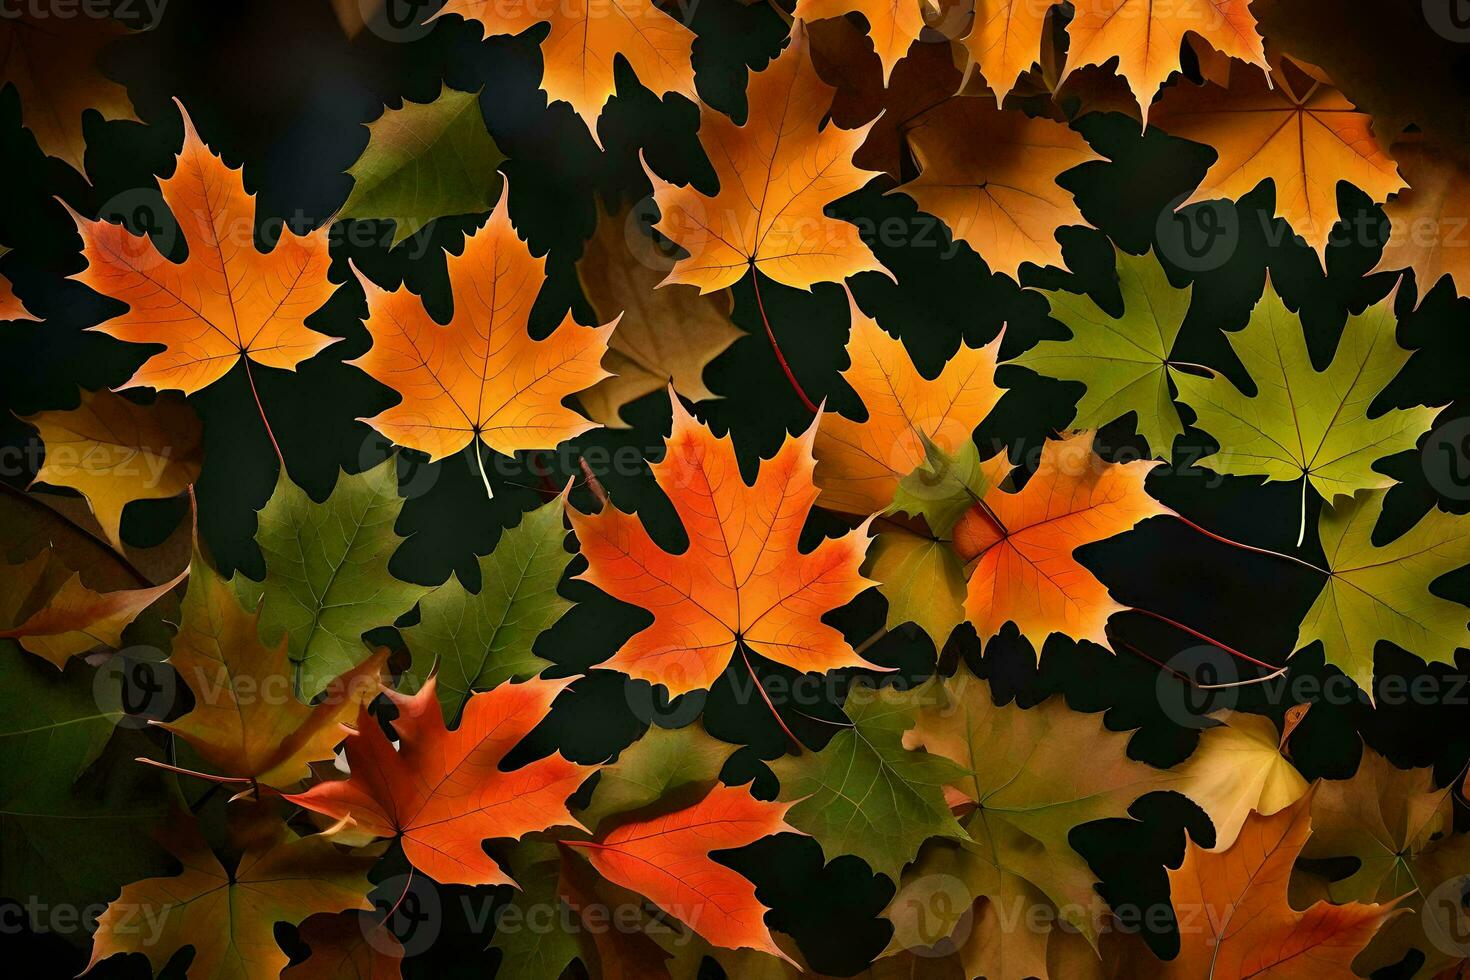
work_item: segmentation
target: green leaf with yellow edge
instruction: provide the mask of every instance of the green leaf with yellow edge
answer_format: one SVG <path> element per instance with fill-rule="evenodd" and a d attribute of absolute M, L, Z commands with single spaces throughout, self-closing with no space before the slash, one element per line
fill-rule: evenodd
<path fill-rule="evenodd" d="M 371 629 L 391 625 L 428 591 L 427 587 L 395 579 L 388 571 L 389 560 L 402 539 L 393 531 L 403 503 L 397 493 L 396 461 L 392 457 L 371 470 L 355 475 L 342 475 L 325 503 L 317 504 L 283 472 L 275 492 L 259 515 L 257 541 L 265 558 L 266 576 L 262 583 L 238 574 L 231 583 L 247 610 L 259 609 L 261 636 L 268 645 L 288 636 L 290 657 L 298 669 L 297 692 L 306 701 L 318 695 L 330 681 L 365 660 L 370 653 L 361 636 Z"/>
<path fill-rule="evenodd" d="M 563 523 L 564 498 L 559 497 L 522 516 L 520 524 L 504 532 L 493 551 L 479 559 L 480 591 L 471 594 L 456 577 L 430 592 L 420 602 L 420 622 L 401 631 L 413 655 L 413 678 L 420 681 L 438 664 L 438 695 L 447 719 L 454 723 L 472 692 L 490 689 L 509 679 L 522 680 L 537 674 L 551 663 L 531 652 L 538 636 L 557 621 L 571 605 L 556 590 L 571 556 L 562 545 L 566 535 Z"/>
<path fill-rule="evenodd" d="M 914 727 L 904 735 L 904 744 L 953 761 L 968 775 L 950 783 L 951 792 L 963 796 L 975 808 L 963 822 L 970 842 L 931 841 L 913 869 L 904 877 L 887 913 L 896 925 L 892 949 L 921 944 L 933 925 L 917 919 L 931 905 L 937 875 L 949 875 L 963 884 L 969 902 L 986 898 L 1000 916 L 1014 915 L 1017 909 L 1049 907 L 1096 948 L 1099 938 L 1096 927 L 1106 909 L 1094 888 L 1098 880 L 1084 859 L 1071 846 L 1068 835 L 1076 826 L 1102 819 L 1127 817 L 1129 808 L 1144 793 L 1178 788 L 1178 775 L 1128 758 L 1129 733 L 1107 730 L 1102 715 L 1075 712 L 1056 696 L 1030 709 L 994 704 L 989 684 L 965 673 L 950 679 L 937 678 L 912 692 Z M 993 930 L 1002 942 L 981 944 L 970 950 L 969 975 L 1046 976 L 1052 938 L 1050 930 Z"/>
<path fill-rule="evenodd" d="M 885 531 L 876 535 L 870 547 L 863 574 L 878 583 L 878 589 L 887 601 L 886 629 L 892 630 L 910 621 L 925 631 L 938 649 L 944 645 L 954 628 L 965 619 L 964 606 L 967 587 L 963 564 L 949 542 L 925 537 L 905 531 Z"/>
<path fill-rule="evenodd" d="M 1421 965 L 1406 977 L 1432 977 L 1460 960 L 1454 950 L 1464 948 L 1461 897 L 1465 877 L 1470 874 L 1470 835 L 1454 833 L 1451 786 L 1436 787 L 1433 767 L 1402 770 L 1366 746 L 1357 771 L 1349 780 L 1322 780 L 1313 798 L 1311 832 L 1302 857 L 1323 860 L 1353 858 L 1359 863 L 1351 873 L 1330 882 L 1303 868 L 1293 877 L 1292 904 L 1301 908 L 1322 897 L 1334 903 L 1401 901 L 1399 907 L 1410 910 L 1391 918 L 1353 962 L 1354 972 L 1363 977 L 1400 962 L 1415 948 L 1425 956 Z"/>
<path fill-rule="evenodd" d="M 1455 649 L 1470 647 L 1470 608 L 1432 593 L 1429 587 L 1437 578 L 1470 563 L 1470 519 L 1432 509 L 1408 531 L 1381 547 L 1373 545 L 1372 534 L 1382 512 L 1385 490 L 1357 495 L 1343 505 L 1322 510 L 1319 521 L 1320 540 L 1330 576 L 1300 625 L 1295 650 L 1320 640 L 1326 657 L 1371 697 L 1375 645 L 1384 639 L 1427 661 L 1454 664 Z"/>
<path fill-rule="evenodd" d="M 1145 438 L 1153 455 L 1167 457 L 1184 427 L 1170 391 L 1170 378 L 1178 373 L 1170 362 L 1173 347 L 1190 307 L 1192 287 L 1174 288 L 1152 251 L 1140 257 L 1115 249 L 1116 273 L 1123 306 L 1122 317 L 1114 317 L 1086 294 L 1060 290 L 1040 290 L 1049 304 L 1051 316 L 1069 328 L 1072 336 L 1066 340 L 1043 340 L 1010 362 L 1030 369 L 1043 376 L 1083 384 L 1087 389 L 1077 405 L 1071 428 L 1100 428 L 1133 411 L 1137 417 L 1137 431 Z"/>
<path fill-rule="evenodd" d="M 903 866 L 912 860 L 925 840 L 936 836 L 967 837 L 945 802 L 944 787 L 968 777 L 967 770 L 943 757 L 904 747 L 904 733 L 915 725 L 916 706 L 912 694 L 889 687 L 875 688 L 857 683 L 850 689 L 844 709 L 853 726 L 839 731 L 822 751 L 781 758 L 770 764 L 781 783 L 781 800 L 799 800 L 786 815 L 789 824 L 817 839 L 829 859 L 849 853 L 862 858 L 876 872 L 898 882 Z"/>
<path fill-rule="evenodd" d="M 366 148 L 347 173 L 354 178 L 353 188 L 338 214 L 342 218 L 392 220 L 395 225 L 392 246 L 399 244 L 439 217 L 490 211 L 501 191 L 501 177 L 496 168 L 506 159 L 489 134 L 479 107 L 479 94 L 444 88 L 438 98 L 428 103 L 405 102 L 400 109 L 386 109 L 378 119 L 368 124 L 370 137 Z"/>
<path fill-rule="evenodd" d="M 1330 503 L 1361 490 L 1388 488 L 1394 480 L 1371 469 L 1376 460 L 1414 447 L 1419 435 L 1428 430 L 1436 412 L 1432 408 L 1394 409 L 1370 419 L 1369 406 L 1406 363 L 1411 352 L 1396 344 L 1392 294 L 1363 312 L 1348 317 L 1330 366 L 1320 373 L 1312 366 L 1300 317 L 1287 309 L 1268 277 L 1262 298 L 1257 302 L 1247 326 L 1229 339 L 1258 392 L 1249 398 L 1222 375 L 1207 379 L 1184 374 L 1174 376 L 1182 400 L 1196 412 L 1198 427 L 1209 433 L 1221 448 L 1199 462 L 1221 473 L 1286 481 L 1305 479 Z"/>

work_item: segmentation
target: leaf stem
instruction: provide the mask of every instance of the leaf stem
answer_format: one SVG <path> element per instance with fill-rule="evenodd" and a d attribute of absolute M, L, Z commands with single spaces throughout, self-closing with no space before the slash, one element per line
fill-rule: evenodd
<path fill-rule="evenodd" d="M 807 394 L 795 376 L 778 342 L 765 309 L 759 285 L 759 273 L 752 259 L 751 266 L 751 280 L 760 316 L 770 344 L 778 362 L 792 388 L 808 411 L 814 414 L 818 413 L 818 407 Z"/>
<path fill-rule="evenodd" d="M 1283 669 L 1276 665 L 1265 662 L 1242 652 L 1195 629 L 1156 612 L 1135 607 L 1131 611 L 1150 617 L 1171 626 L 1188 634 L 1237 658 L 1273 672 Z"/>
<path fill-rule="evenodd" d="M 483 460 L 482 449 L 482 442 L 477 432 L 473 439 L 474 454 L 482 481 L 487 495 L 487 499 L 493 500 L 493 491 L 487 475 Z"/>
<path fill-rule="evenodd" d="M 284 474 L 286 467 L 283 454 L 266 413 L 254 378 L 250 359 L 242 353 L 240 358 L 244 364 L 249 385 L 262 422 Z"/>
<path fill-rule="evenodd" d="M 403 902 L 412 886 L 415 869 L 411 863 L 403 890 L 396 901 L 374 928 L 388 928 L 388 924 Z"/>
<path fill-rule="evenodd" d="M 255 785 L 255 780 L 247 777 L 229 777 L 204 773 L 174 765 L 146 757 L 136 757 L 134 761 L 178 774 L 190 776 L 220 784 L 232 784 Z"/>
<path fill-rule="evenodd" d="M 757 690 L 780 727 L 795 747 L 796 754 L 800 754 L 803 748 L 802 744 L 791 731 L 778 712 L 755 671 L 742 644 L 741 649 L 741 654 L 748 671 Z"/>
<path fill-rule="evenodd" d="M 1307 489 L 1308 479 L 1305 471 L 1302 477 L 1302 487 L 1300 513 L 1300 520 L 1297 546 L 1300 547 L 1304 542 L 1307 519 Z"/>
<path fill-rule="evenodd" d="M 1211 539 L 1235 548 L 1288 561 L 1304 567 L 1324 576 L 1331 577 L 1330 571 L 1305 560 L 1292 555 L 1243 543 L 1212 532 L 1180 514 L 1176 513 L 1172 515 L 1178 520 L 1198 532 Z"/>

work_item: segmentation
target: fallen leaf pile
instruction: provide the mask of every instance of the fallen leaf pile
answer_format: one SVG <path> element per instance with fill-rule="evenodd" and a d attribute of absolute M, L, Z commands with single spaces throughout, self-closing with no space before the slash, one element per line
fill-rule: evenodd
<path fill-rule="evenodd" d="M 242 8 L 39 0 L 0 14 L 0 142 L 14 214 L 0 219 L 0 832 L 0 931 L 48 976 L 272 980 L 472 975 L 506 980 L 887 977 L 963 980 L 1459 978 L 1470 972 L 1470 426 L 1470 133 L 1461 48 L 1470 35 L 1453 4 L 1345 13 L 1303 0 L 610 0 L 577 4 L 308 2 Z"/>

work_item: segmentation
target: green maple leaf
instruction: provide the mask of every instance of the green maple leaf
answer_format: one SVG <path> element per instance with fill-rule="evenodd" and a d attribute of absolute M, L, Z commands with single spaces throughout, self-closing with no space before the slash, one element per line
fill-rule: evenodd
<path fill-rule="evenodd" d="M 963 564 L 949 541 L 928 538 L 905 531 L 884 531 L 876 535 L 870 547 L 863 574 L 878 583 L 878 589 L 887 601 L 886 628 L 891 630 L 911 621 L 927 633 L 937 649 L 943 646 L 955 627 L 965 619 L 964 605 L 967 589 L 967 580 Z"/>
<path fill-rule="evenodd" d="M 934 679 L 912 693 L 916 709 L 914 727 L 905 742 L 956 762 L 966 777 L 953 785 L 976 805 L 964 823 L 970 841 L 932 841 L 903 879 L 887 913 L 896 925 L 892 948 L 934 943 L 933 924 L 914 918 L 915 911 L 933 907 L 929 892 L 946 875 L 961 881 L 971 901 L 987 897 L 1002 915 L 1046 902 L 1096 947 L 1101 900 L 1093 888 L 1098 879 L 1068 841 L 1071 829 L 1094 820 L 1127 817 L 1129 807 L 1144 793 L 1172 788 L 1180 782 L 1177 773 L 1157 769 L 1127 757 L 1130 733 L 1108 731 L 1101 715 L 1074 712 L 1058 697 L 1029 709 L 994 704 L 989 684 L 963 673 L 951 679 Z M 964 949 L 969 975 L 1044 975 L 1049 932 L 1010 929 L 999 944 Z M 995 973 L 1003 957 L 1006 969 Z"/>
<path fill-rule="evenodd" d="M 429 590 L 424 586 L 395 579 L 388 571 L 388 562 L 402 539 L 393 530 L 403 503 L 397 493 L 396 461 L 390 458 L 371 470 L 355 475 L 342 475 L 326 502 L 317 505 L 283 473 L 274 494 L 260 514 L 256 540 L 265 558 L 266 578 L 260 583 L 238 574 L 231 583 L 246 609 L 260 609 L 260 634 L 267 645 L 277 643 L 282 635 L 289 637 L 289 653 L 298 670 L 298 695 L 308 700 L 322 691 L 329 682 L 368 657 L 362 634 L 374 628 L 391 625 Z"/>
<path fill-rule="evenodd" d="M 413 655 L 413 672 L 418 679 L 426 677 L 437 659 L 439 671 L 439 697 L 447 719 L 457 719 L 472 691 L 487 690 L 507 680 L 534 676 L 551 663 L 531 652 L 536 638 L 561 617 L 571 604 L 557 593 L 557 587 L 571 556 L 564 548 L 563 501 L 560 497 L 525 515 L 519 525 L 505 532 L 493 551 L 479 560 L 481 586 L 478 593 L 471 593 L 455 578 L 423 597 L 420 623 L 401 631 Z"/>
<path fill-rule="evenodd" d="M 1040 290 L 1048 301 L 1051 316 L 1067 326 L 1073 336 L 1066 341 L 1044 340 L 1011 361 L 1046 377 L 1082 383 L 1087 389 L 1077 405 L 1073 428 L 1099 428 L 1130 412 L 1136 413 L 1137 428 L 1155 456 L 1168 456 L 1183 426 L 1170 390 L 1170 378 L 1180 374 L 1169 359 L 1190 305 L 1193 287 L 1174 288 L 1152 251 L 1140 257 L 1115 249 L 1116 273 L 1123 304 L 1123 316 L 1113 317 L 1086 294 L 1059 290 Z"/>
<path fill-rule="evenodd" d="M 494 975 L 509 980 L 556 980 L 574 961 L 584 956 L 583 944 L 576 931 L 563 928 L 563 923 L 576 919 L 563 906 L 560 888 L 562 857 L 559 846 L 551 841 L 528 839 L 518 844 L 508 857 L 509 871 L 517 884 L 508 905 L 502 908 L 490 948 L 499 951 L 501 957 Z M 549 921 L 537 923 L 534 912 L 544 916 L 548 909 L 557 911 Z"/>
<path fill-rule="evenodd" d="M 710 788 L 717 780 L 724 765 L 738 746 L 713 739 L 698 721 L 681 729 L 651 728 L 638 740 L 622 751 L 615 762 L 601 770 L 589 806 L 577 814 L 582 823 L 596 833 L 600 824 L 608 818 L 638 810 L 695 787 Z"/>
<path fill-rule="evenodd" d="M 497 167 L 505 158 L 488 133 L 479 106 L 479 94 L 445 88 L 432 103 L 405 102 L 401 109 L 388 109 L 369 126 L 368 146 L 347 173 L 355 179 L 352 191 L 338 214 L 342 218 L 394 220 L 395 226 L 392 245 L 396 246 L 439 217 L 490 211 L 502 187 Z"/>
<path fill-rule="evenodd" d="M 13 641 L 0 641 L 0 670 L 6 681 L 0 688 L 0 750 L 6 762 L 0 769 L 0 894 L 19 899 L 29 897 L 83 907 L 110 901 L 125 883 L 167 869 L 168 857 L 152 842 L 152 834 L 163 827 L 166 812 L 165 787 L 156 770 L 132 762 L 132 756 L 156 751 L 140 732 L 115 727 L 124 719 L 120 674 L 74 662 L 61 671 L 22 652 Z"/>
<path fill-rule="evenodd" d="M 840 731 L 821 752 L 779 759 L 770 765 L 782 784 L 781 800 L 799 800 L 788 813 L 787 822 L 817 839 L 829 859 L 844 854 L 857 855 L 876 871 L 895 881 L 926 839 L 937 836 L 967 837 L 945 803 L 943 787 L 968 777 L 968 772 L 951 761 L 929 753 L 905 749 L 904 733 L 914 725 L 916 708 L 909 694 L 889 688 L 876 689 L 859 684 L 850 690 L 844 710 L 854 726 Z"/>
<path fill-rule="evenodd" d="M 1368 418 L 1369 405 L 1406 363 L 1411 353 L 1396 344 L 1392 294 L 1360 314 L 1348 316 L 1331 365 L 1320 373 L 1313 368 L 1299 316 L 1287 309 L 1269 280 L 1247 326 L 1229 339 L 1258 392 L 1247 398 L 1226 378 L 1175 377 L 1182 400 L 1196 412 L 1199 427 L 1209 433 L 1221 447 L 1218 452 L 1199 461 L 1220 473 L 1290 481 L 1306 478 L 1328 503 L 1361 490 L 1389 487 L 1394 481 L 1372 470 L 1374 461 L 1413 447 L 1419 435 L 1428 429 L 1436 412 L 1428 408 L 1389 411 L 1376 418 Z"/>
<path fill-rule="evenodd" d="M 1347 504 L 1322 511 L 1318 530 L 1330 575 L 1300 627 L 1295 650 L 1321 640 L 1326 658 L 1371 695 L 1375 645 L 1385 639 L 1430 662 L 1454 663 L 1455 649 L 1470 646 L 1470 608 L 1430 592 L 1433 580 L 1470 562 L 1470 519 L 1431 509 L 1414 527 L 1386 545 L 1376 546 L 1370 540 L 1383 508 L 1384 490 L 1355 495 Z"/>
<path fill-rule="evenodd" d="M 951 456 L 920 432 L 925 450 L 925 461 L 900 480 L 892 503 L 884 513 L 907 514 L 922 518 L 937 538 L 947 538 L 964 513 L 982 499 L 989 488 L 989 483 L 983 470 L 978 449 L 969 439 Z"/>

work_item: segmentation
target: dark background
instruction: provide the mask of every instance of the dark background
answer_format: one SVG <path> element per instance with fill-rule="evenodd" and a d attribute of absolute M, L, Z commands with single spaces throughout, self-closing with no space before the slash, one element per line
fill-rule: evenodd
<path fill-rule="evenodd" d="M 77 405 L 78 390 L 123 384 L 149 351 L 86 331 L 118 308 L 67 277 L 81 270 L 80 241 L 61 201 L 83 214 L 129 220 L 160 205 L 155 177 L 170 173 L 182 130 L 172 99 L 183 101 L 202 137 L 257 194 L 257 228 L 328 223 L 351 187 L 346 175 L 382 106 L 433 99 L 442 85 L 478 91 L 489 132 L 505 154 L 512 220 L 548 268 L 532 331 L 548 332 L 568 309 L 592 323 L 573 268 L 601 207 L 649 195 L 639 152 L 668 180 L 714 182 L 697 141 L 698 109 L 683 97 L 655 98 L 621 65 L 619 91 L 601 115 L 601 152 L 577 115 L 539 92 L 541 29 L 481 41 L 479 27 L 451 16 L 401 42 L 370 29 L 348 41 L 326 2 L 170 0 L 160 25 L 112 46 L 103 65 L 127 87 L 142 123 L 87 120 L 86 178 L 36 149 L 13 87 L 0 92 L 0 151 L 6 207 L 0 209 L 0 269 L 43 322 L 0 324 L 0 439 L 6 447 L 33 443 L 34 431 L 13 416 Z M 1329 363 L 1345 316 L 1389 294 L 1394 274 L 1365 275 L 1377 262 L 1376 233 L 1328 249 L 1325 275 L 1313 250 L 1281 233 L 1269 183 L 1215 213 L 1230 215 L 1239 235 L 1223 262 L 1199 272 L 1174 264 L 1167 246 L 1172 203 L 1195 187 L 1213 155 L 1117 115 L 1088 115 L 1076 127 L 1108 161 L 1081 166 L 1063 178 L 1092 226 L 1061 232 L 1069 272 L 1024 267 L 1021 284 L 1085 290 L 1117 312 L 1109 240 L 1134 253 L 1157 247 L 1174 283 L 1195 291 L 1176 357 L 1217 366 L 1250 391 L 1222 332 L 1241 328 L 1269 273 L 1288 306 L 1299 308 L 1318 369 Z M 334 243 L 331 280 L 343 285 L 310 325 L 344 340 L 292 373 L 256 367 L 256 379 L 294 480 L 320 501 L 342 470 L 361 471 L 392 450 L 361 422 L 393 402 L 392 393 L 346 362 L 366 349 L 365 305 L 348 260 L 388 289 L 405 280 L 441 318 L 449 307 L 442 247 L 455 251 L 484 215 L 441 220 L 391 253 L 385 224 L 373 245 Z M 1038 658 L 1010 626 L 983 651 L 967 625 L 949 642 L 938 663 L 991 677 L 997 698 L 1029 705 L 1053 695 L 1135 734 L 1131 754 L 1161 766 L 1187 757 L 1197 736 L 1187 718 L 1215 707 L 1164 675 L 1150 659 L 1224 677 L 1235 667 L 1171 628 L 1126 612 L 1113 619 L 1118 653 L 1053 635 Z M 907 245 L 871 243 L 898 281 L 867 273 L 850 282 L 854 295 L 932 376 L 961 343 L 985 344 L 1007 323 L 1004 357 L 1064 330 L 1047 318 L 1043 298 L 990 271 L 974 252 L 934 229 L 887 177 L 877 177 L 830 212 L 913 230 Z M 1121 602 L 1169 615 L 1261 659 L 1283 664 L 1321 582 L 1298 566 L 1217 545 L 1167 517 L 1080 553 Z M 552 454 L 497 461 L 489 502 L 467 453 L 430 467 L 409 451 L 399 455 L 405 502 L 394 574 L 434 585 L 456 572 L 476 588 L 476 556 L 571 477 L 581 448 L 630 446 L 656 460 L 670 419 L 666 395 L 656 392 L 625 411 L 633 429 L 594 431 Z M 853 856 L 825 863 L 816 841 L 783 834 L 728 859 L 758 884 L 772 927 L 793 934 L 814 969 L 840 975 L 858 972 L 887 944 L 888 926 L 877 918 L 893 888 Z M 262 573 L 254 520 L 277 480 L 276 461 L 240 368 L 191 400 L 205 423 L 206 466 L 198 487 L 201 535 L 222 572 Z M 1292 740 L 1293 759 L 1307 778 L 1350 776 L 1364 741 L 1402 767 L 1432 766 L 1445 782 L 1470 758 L 1470 711 L 1463 693 L 1431 705 L 1317 704 Z M 762 331 L 748 278 L 735 288 L 735 323 L 748 333 L 707 370 L 718 399 L 695 407 L 716 432 L 730 431 L 747 472 L 811 419 L 784 380 Z M 1155 793 L 1133 807 L 1134 820 L 1088 824 L 1072 834 L 1114 905 L 1166 901 L 1165 864 L 1180 860 L 1186 826 L 1209 841 L 1209 824 L 1182 797 Z M 1469 306 L 1446 281 L 1420 299 L 1411 276 L 1398 289 L 1399 342 L 1417 353 L 1374 407 L 1446 406 L 1441 423 L 1469 410 L 1465 334 Z M 1300 488 L 1161 465 L 1147 485 L 1160 500 L 1214 531 L 1270 549 L 1295 550 Z M 763 280 L 765 304 L 793 370 L 812 397 L 857 418 L 863 410 L 844 382 L 847 305 L 837 284 L 802 292 Z M 653 720 L 680 719 L 619 675 L 594 671 L 558 703 L 526 752 L 561 751 L 580 762 L 604 761 Z M 700 0 L 691 19 L 700 98 L 741 118 L 745 77 L 777 53 L 788 27 L 769 5 Z M 1002 367 L 1007 395 L 976 435 L 982 447 L 1008 446 L 1015 460 L 1070 420 L 1080 388 Z M 537 652 L 576 673 L 595 667 L 648 618 L 578 583 L 563 588 L 579 605 L 537 643 Z M 744 745 L 725 775 L 772 794 L 775 782 L 759 761 L 781 753 L 785 740 L 761 703 L 739 704 L 728 675 L 701 701 L 711 734 Z M 1389 540 L 1434 505 L 1464 514 L 1470 495 L 1438 496 L 1416 451 L 1379 464 L 1403 483 L 1390 494 L 1378 540 Z M 452 921 L 433 949 L 404 963 L 407 976 L 485 976 L 493 964 L 488 935 Z M 646 472 L 598 474 L 618 507 L 638 512 L 661 543 L 681 548 L 684 533 Z M 937 654 L 923 633 L 908 627 L 886 636 L 865 655 L 914 679 L 933 672 Z M 46 975 L 75 975 L 86 962 L 85 944 L 54 936 L 4 935 L 6 947 L 44 956 Z M 123 535 L 142 547 L 162 540 L 185 514 L 180 500 L 131 506 Z M 883 600 L 871 591 L 831 617 L 856 645 L 883 624 Z M 1380 642 L 1378 676 L 1449 673 Z M 1127 418 L 1100 433 L 1098 451 L 1118 459 L 1140 448 Z M 1351 186 L 1339 187 L 1343 213 L 1381 231 L 1382 213 Z M 1228 703 L 1279 718 L 1291 702 L 1245 687 Z M 1291 678 L 1335 675 L 1314 645 L 1291 659 Z M 806 744 L 818 748 L 834 729 L 793 715 L 787 719 Z M 146 963 L 135 956 L 108 961 L 94 976 L 146 976 Z M 1214 447 L 1193 429 L 1175 445 L 1175 460 L 1197 459 Z M 1444 577 L 1435 591 L 1470 601 L 1470 573 Z M 810 540 L 846 525 L 819 511 L 807 527 Z M 1303 557 L 1319 563 L 1313 499 Z M 380 876 L 401 871 L 401 856 L 389 855 Z M 572 502 L 590 510 L 591 494 L 579 485 Z M 839 718 L 837 705 L 802 710 Z M 765 675 L 786 670 L 756 658 Z M 1174 939 L 1152 938 L 1166 955 Z M 30 473 L 5 479 L 23 489 Z"/>

